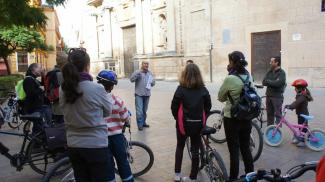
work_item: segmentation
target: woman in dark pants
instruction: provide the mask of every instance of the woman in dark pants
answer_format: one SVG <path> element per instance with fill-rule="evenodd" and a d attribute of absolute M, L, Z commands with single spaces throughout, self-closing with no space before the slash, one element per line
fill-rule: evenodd
<path fill-rule="evenodd" d="M 175 92 L 171 107 L 172 113 L 174 117 L 177 122 L 176 126 L 177 130 L 176 132 L 177 138 L 177 146 L 175 156 L 175 181 L 190 182 L 196 182 L 197 176 L 199 169 L 199 148 L 201 144 L 201 140 L 200 133 L 205 124 L 205 113 L 209 112 L 211 108 L 211 99 L 208 91 L 204 85 L 200 70 L 196 64 L 188 64 L 185 69 L 182 73 L 180 80 L 180 85 Z M 183 156 L 183 152 L 185 145 L 186 140 L 189 136 L 191 143 L 192 165 L 191 172 L 189 177 L 184 177 L 181 181 L 181 168 Z"/>
<path fill-rule="evenodd" d="M 103 118 L 111 114 L 112 106 L 112 101 L 110 95 L 108 95 L 102 85 L 100 85 L 92 81 L 92 77 L 89 75 L 90 59 L 88 55 L 84 50 L 78 49 L 70 49 L 68 57 L 68 62 L 63 66 L 62 71 L 63 77 L 62 90 L 60 90 L 60 97 L 59 101 L 63 111 L 64 119 L 67 132 L 68 153 L 74 172 L 77 182 L 109 182 L 109 171 L 114 171 L 114 166 L 111 165 L 110 157 L 111 153 L 108 147 L 108 134 L 106 122 Z"/>
<path fill-rule="evenodd" d="M 232 180 L 237 179 L 239 172 L 239 150 L 243 157 L 245 168 L 245 172 L 248 173 L 254 171 L 253 158 L 249 147 L 250 145 L 250 135 L 252 126 L 251 121 L 247 120 L 239 120 L 232 117 L 230 112 L 232 105 L 229 97 L 231 97 L 234 102 L 238 102 L 244 84 L 238 76 L 245 80 L 249 74 L 245 67 L 247 66 L 247 62 L 243 54 L 238 51 L 236 51 L 229 54 L 229 63 L 228 67 L 229 75 L 225 79 L 219 91 L 218 96 L 218 100 L 222 102 L 226 102 L 226 105 L 224 109 L 224 126 L 228 148 L 230 153 L 230 175 L 229 179 Z"/>

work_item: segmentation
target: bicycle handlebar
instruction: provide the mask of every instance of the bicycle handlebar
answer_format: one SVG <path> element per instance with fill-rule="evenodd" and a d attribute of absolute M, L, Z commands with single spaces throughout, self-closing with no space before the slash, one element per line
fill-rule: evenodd
<path fill-rule="evenodd" d="M 303 164 L 294 167 L 287 171 L 287 175 L 281 176 L 281 170 L 277 169 L 274 169 L 270 171 L 267 171 L 262 169 L 255 172 L 248 173 L 243 179 L 236 180 L 233 182 L 255 182 L 259 180 L 265 180 L 271 182 L 288 182 L 295 179 L 299 178 L 301 176 L 307 171 L 311 170 L 316 171 L 316 169 L 318 164 L 317 160 L 312 162 L 307 162 Z"/>

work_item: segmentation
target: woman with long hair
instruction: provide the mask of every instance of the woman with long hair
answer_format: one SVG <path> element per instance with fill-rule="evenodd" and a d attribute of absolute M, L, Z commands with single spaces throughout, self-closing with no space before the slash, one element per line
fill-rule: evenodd
<path fill-rule="evenodd" d="M 76 181 L 87 182 L 105 182 L 109 181 L 109 170 L 114 170 L 110 160 L 110 151 L 108 147 L 108 133 L 106 124 L 104 117 L 111 115 L 112 102 L 111 99 L 102 86 L 94 82 L 89 72 L 90 66 L 90 60 L 89 56 L 84 50 L 76 48 L 69 51 L 68 58 L 68 63 L 65 64 L 62 69 L 63 80 L 62 87 L 60 91 L 60 97 L 59 101 L 63 111 L 67 134 L 68 154 L 74 170 Z"/>
<path fill-rule="evenodd" d="M 176 126 L 177 146 L 175 154 L 175 181 L 192 182 L 196 181 L 199 168 L 199 150 L 201 143 L 201 138 L 200 133 L 205 125 L 206 117 L 206 113 L 210 112 L 211 106 L 211 100 L 210 95 L 204 84 L 201 73 L 198 66 L 195 64 L 188 64 L 185 68 L 181 75 L 179 82 L 180 84 L 177 89 L 174 95 L 171 106 L 172 114 L 176 121 Z M 189 177 L 185 177 L 181 180 L 181 169 L 183 156 L 183 152 L 185 145 L 186 140 L 189 136 L 191 143 L 192 164 L 191 171 Z"/>
<path fill-rule="evenodd" d="M 251 82 L 251 78 L 249 72 L 245 68 L 247 64 L 244 54 L 238 51 L 234 51 L 228 55 L 229 60 L 229 64 L 227 68 L 229 75 L 225 79 L 219 91 L 218 96 L 218 100 L 222 102 L 226 102 L 226 106 L 224 108 L 224 126 L 225 132 L 228 148 L 230 155 L 230 173 L 229 180 L 237 179 L 239 172 L 239 150 L 243 157 L 245 168 L 245 172 L 248 173 L 254 171 L 253 160 L 251 152 L 249 147 L 250 145 L 250 135 L 252 126 L 251 121 L 247 120 L 240 120 L 233 118 L 231 114 L 232 102 L 230 99 L 232 99 L 234 103 L 238 102 L 240 98 L 244 84 L 241 79 L 246 80 L 248 76 Z"/>

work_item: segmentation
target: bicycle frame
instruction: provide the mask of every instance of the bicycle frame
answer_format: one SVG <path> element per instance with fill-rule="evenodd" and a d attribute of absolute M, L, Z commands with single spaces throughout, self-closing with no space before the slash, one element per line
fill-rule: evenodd
<path fill-rule="evenodd" d="M 25 156 L 26 147 L 27 143 L 27 141 L 31 141 L 32 139 L 33 138 L 29 135 L 30 131 L 29 129 L 30 127 L 30 121 L 27 121 L 24 126 L 23 134 L 19 133 L 12 132 L 0 131 L 0 134 L 10 135 L 13 136 L 24 137 L 23 143 L 20 150 L 19 155 Z M 6 157 L 13 163 L 13 160 L 15 160 L 15 157 L 7 152 L 9 152 L 9 149 L 0 142 L 0 153 Z M 15 166 L 13 164 L 13 166 L 17 168 L 18 172 L 19 171 L 21 170 L 23 165 L 29 162 L 30 161 L 22 161 L 22 163 Z"/>
<path fill-rule="evenodd" d="M 283 124 L 287 126 L 294 135 L 295 137 L 299 138 L 303 138 L 306 134 L 307 133 L 312 135 L 308 126 L 304 124 L 294 124 L 287 121 L 285 117 L 287 112 L 287 109 L 284 109 L 283 112 L 283 114 L 281 118 L 279 123 L 276 125 L 276 129 L 281 128 Z M 312 136 L 311 141 L 316 142 L 318 142 L 318 139 L 313 137 Z M 275 129 L 272 133 L 273 137 L 275 135 L 276 131 Z M 303 129 L 306 129 L 307 131 L 306 133 L 301 131 L 303 131 Z"/>

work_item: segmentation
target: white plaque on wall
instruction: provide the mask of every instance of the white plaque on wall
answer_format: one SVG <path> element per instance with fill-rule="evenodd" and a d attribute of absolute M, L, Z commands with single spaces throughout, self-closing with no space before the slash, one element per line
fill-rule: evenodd
<path fill-rule="evenodd" d="M 292 40 L 295 41 L 300 41 L 302 39 L 302 35 L 299 33 L 294 33 L 296 34 L 292 34 Z"/>

